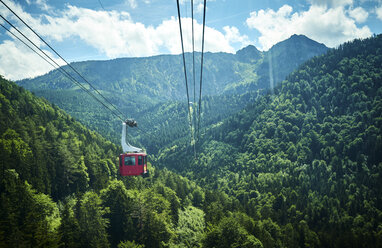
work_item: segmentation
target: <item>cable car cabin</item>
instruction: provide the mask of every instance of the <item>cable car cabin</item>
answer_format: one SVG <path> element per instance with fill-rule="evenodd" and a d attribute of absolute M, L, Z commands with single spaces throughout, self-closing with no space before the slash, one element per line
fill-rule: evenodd
<path fill-rule="evenodd" d="M 125 154 L 120 154 L 119 159 L 119 167 L 120 175 L 123 176 L 136 176 L 141 175 L 145 177 L 148 176 L 147 163 L 147 155 L 144 153 L 123 153 Z"/>

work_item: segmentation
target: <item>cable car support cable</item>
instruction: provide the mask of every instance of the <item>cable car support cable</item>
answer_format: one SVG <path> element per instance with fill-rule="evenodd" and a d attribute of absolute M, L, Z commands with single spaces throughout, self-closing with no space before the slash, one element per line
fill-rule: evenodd
<path fill-rule="evenodd" d="M 53 64 L 39 53 L 30 46 L 24 41 L 16 35 L 6 27 L 2 24 L 0 23 L 1 26 L 9 33 L 14 37 L 24 44 L 26 46 L 35 53 L 48 63 L 54 68 L 57 69 Z M 4 19 L 2 20 L 5 20 L 1 14 L 0 16 L 2 18 Z"/>
<path fill-rule="evenodd" d="M 124 116 L 122 112 L 118 109 L 106 98 L 87 80 L 71 65 L 53 48 L 37 33 L 20 17 L 7 5 L 1 0 L 0 1 L 9 11 L 10 11 L 26 26 L 42 41 L 43 41 L 45 45 L 46 45 L 60 58 L 81 78 L 94 90 L 109 104 L 122 116 Z"/>
<path fill-rule="evenodd" d="M 194 39 L 195 41 L 194 34 L 194 12 L 193 8 L 194 4 L 193 5 L 193 0 L 191 0 L 191 11 L 192 29 L 192 46 L 193 70 L 193 97 L 194 95 L 193 102 L 192 106 L 193 112 L 194 130 L 192 130 L 194 134 L 194 156 L 196 159 L 196 142 L 195 135 L 196 121 L 196 117 L 194 109 L 196 102 L 196 93 L 195 66 L 195 50 Z"/>
<path fill-rule="evenodd" d="M 1 15 L 0 16 L 0 17 L 19 33 L 21 35 L 37 49 L 49 59 L 52 63 L 51 63 L 39 53 L 30 46 L 25 42 L 23 41 L 3 25 L 0 25 L 18 39 L 29 48 L 38 55 L 51 65 L 56 69 L 60 71 L 61 73 L 86 92 L 102 105 L 114 115 L 118 118 L 124 122 L 125 120 L 123 119 L 118 115 L 104 103 L 93 94 L 85 87 L 79 82 L 62 67 L 53 59 L 40 48 L 32 41 L 26 36 L 16 27 L 5 18 Z M 54 63 L 55 65 L 51 64 Z"/>
<path fill-rule="evenodd" d="M 193 67 L 193 104 L 195 104 L 196 98 L 196 90 L 195 73 L 195 57 L 194 34 L 194 23 L 193 6 L 193 0 L 191 0 L 191 10 L 192 28 L 192 47 Z"/>
<path fill-rule="evenodd" d="M 182 30 L 181 19 L 180 13 L 179 0 L 177 0 L 178 19 L 179 23 L 180 34 L 182 51 L 183 63 L 185 78 L 186 89 L 187 97 L 187 105 L 186 105 L 188 110 L 189 120 L 191 136 L 191 141 L 194 145 L 194 149 L 195 148 L 195 144 L 193 136 L 193 131 L 191 113 L 189 105 L 189 96 L 188 85 L 187 74 L 185 58 L 184 47 Z"/>
<path fill-rule="evenodd" d="M 199 96 L 199 100 L 198 109 L 199 107 L 198 115 L 197 136 L 199 141 L 200 135 L 200 124 L 201 108 L 202 90 L 203 72 L 203 68 L 204 50 L 204 46 L 205 30 L 205 26 L 206 8 L 206 0 L 204 0 L 203 19 L 203 25 L 202 38 L 202 42 L 201 61 L 201 66 L 200 79 Z"/>

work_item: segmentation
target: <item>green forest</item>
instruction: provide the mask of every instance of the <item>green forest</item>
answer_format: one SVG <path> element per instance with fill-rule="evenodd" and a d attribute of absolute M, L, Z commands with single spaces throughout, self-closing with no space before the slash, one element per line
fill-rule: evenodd
<path fill-rule="evenodd" d="M 382 34 L 371 38 L 349 42 L 305 62 L 273 88 L 228 94 L 204 97 L 201 135 L 197 143 L 197 157 L 194 156 L 188 133 L 186 102 L 166 98 L 166 104 L 153 103 L 148 110 L 143 110 L 141 119 L 152 124 L 152 131 L 143 134 L 133 133 L 138 143 L 148 148 L 150 177 L 121 177 L 118 173 L 118 156 L 122 151 L 118 143 L 107 139 L 86 127 L 86 120 L 77 121 L 54 104 L 5 79 L 0 78 L 0 153 L 1 159 L 0 194 L 0 247 L 260 247 L 382 247 Z M 253 51 L 245 55 L 238 53 L 243 61 L 249 61 Z M 269 79 L 258 77 L 256 84 Z M 70 92 L 65 90 L 64 97 L 71 97 Z"/>
<path fill-rule="evenodd" d="M 382 35 L 373 38 L 346 43 L 322 56 L 314 58 L 305 63 L 272 91 L 256 100 L 242 111 L 220 123 L 206 129 L 200 142 L 200 154 L 197 160 L 192 160 L 192 150 L 175 142 L 172 147 L 163 149 L 157 159 L 158 166 L 170 167 L 194 180 L 204 188 L 223 192 L 231 198 L 237 209 L 230 209 L 229 213 L 239 211 L 246 214 L 253 221 L 258 224 L 265 222 L 272 226 L 272 231 L 267 230 L 271 241 L 265 239 L 260 232 L 255 231 L 254 236 L 260 239 L 264 247 L 378 247 L 382 245 L 381 205 L 382 159 Z M 220 225 L 223 216 L 229 217 L 223 206 L 219 205 L 210 212 L 205 213 L 214 225 Z M 222 244 L 215 243 L 211 246 L 218 247 Z"/>

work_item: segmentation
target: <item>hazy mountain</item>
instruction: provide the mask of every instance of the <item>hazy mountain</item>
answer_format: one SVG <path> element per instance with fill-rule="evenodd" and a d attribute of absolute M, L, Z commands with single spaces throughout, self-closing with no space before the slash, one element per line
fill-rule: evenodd
<path fill-rule="evenodd" d="M 278 43 L 271 47 L 268 51 L 264 53 L 264 62 L 259 66 L 258 73 L 261 76 L 259 80 L 260 84 L 266 87 L 271 83 L 275 85 L 285 79 L 285 77 L 298 67 L 300 65 L 312 57 L 325 53 L 328 49 L 325 45 L 312 40 L 303 35 L 293 35 L 288 39 Z"/>
<path fill-rule="evenodd" d="M 123 58 L 104 61 L 93 61 L 77 62 L 70 64 L 99 90 L 117 93 L 127 97 L 143 97 L 148 97 L 152 100 L 173 100 L 185 98 L 185 91 L 182 55 L 162 55 L 144 58 Z M 253 77 L 255 83 L 257 74 L 264 78 L 263 72 L 259 73 L 256 64 L 263 68 L 268 68 L 268 57 L 272 55 L 274 61 L 273 70 L 277 75 L 275 82 L 281 81 L 285 76 L 285 71 L 292 72 L 299 65 L 311 57 L 325 53 L 327 49 L 324 45 L 316 42 L 302 35 L 293 35 L 288 39 L 275 45 L 268 52 L 261 52 L 251 45 L 240 50 L 236 54 L 220 53 L 206 53 L 204 57 L 204 67 L 203 90 L 204 95 L 216 95 L 224 93 L 226 89 L 231 88 L 235 85 L 248 81 L 248 74 Z M 57 70 L 53 70 L 47 74 L 33 79 L 27 79 L 16 82 L 28 89 L 35 91 L 50 89 L 77 89 L 75 85 Z M 193 82 L 191 66 L 192 54 L 186 53 L 188 79 L 190 86 Z M 200 53 L 196 53 L 196 81 L 199 81 L 200 61 Z M 78 76 L 65 65 L 63 68 L 77 77 Z M 82 83 L 86 84 L 83 80 L 77 79 Z M 248 72 L 249 67 L 254 70 Z"/>
<path fill-rule="evenodd" d="M 105 61 L 89 61 L 72 63 L 73 67 L 77 70 L 103 94 L 129 117 L 133 117 L 148 128 L 156 126 L 156 121 L 149 117 L 157 115 L 153 111 L 158 104 L 166 106 L 172 101 L 186 102 L 185 80 L 181 55 L 162 55 L 144 58 L 123 58 Z M 267 52 L 261 52 L 251 45 L 240 50 L 236 54 L 222 53 L 206 53 L 204 57 L 203 82 L 203 97 L 217 97 L 222 96 L 227 102 L 239 104 L 237 105 L 229 104 L 218 113 L 214 115 L 219 118 L 224 117 L 242 108 L 261 92 L 270 87 L 269 74 L 269 54 L 273 54 L 273 61 L 274 84 L 284 79 L 286 75 L 296 69 L 299 65 L 313 56 L 325 53 L 327 48 L 321 44 L 311 40 L 304 36 L 292 36 L 292 37 L 274 46 Z M 117 142 L 119 135 L 119 124 L 113 116 L 78 87 L 72 83 L 58 71 L 54 70 L 47 74 L 33 79 L 27 79 L 19 81 L 17 83 L 54 103 L 91 128 L 112 139 Z M 193 73 L 191 69 L 192 54 L 188 53 L 186 57 L 190 102 L 194 101 Z M 199 94 L 200 53 L 196 53 L 195 78 L 196 102 Z M 234 100 L 243 94 L 250 94 L 253 96 L 240 99 L 247 99 L 247 102 Z M 70 68 L 64 65 L 65 69 L 77 78 Z M 221 99 L 214 102 L 222 103 Z M 79 78 L 80 83 L 86 84 Z M 231 99 L 227 99 L 227 95 L 231 96 Z M 174 125 L 169 124 L 168 129 Z"/>
<path fill-rule="evenodd" d="M 256 47 L 252 45 L 248 45 L 248 46 L 241 49 L 236 52 L 236 56 L 239 61 L 249 63 L 255 63 L 260 59 L 262 58 L 262 52 L 259 51 Z"/>

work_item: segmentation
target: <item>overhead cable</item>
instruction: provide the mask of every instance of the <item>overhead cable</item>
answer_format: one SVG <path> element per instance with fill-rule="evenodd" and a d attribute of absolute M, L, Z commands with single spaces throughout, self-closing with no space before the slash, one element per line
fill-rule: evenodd
<path fill-rule="evenodd" d="M 191 141 L 193 141 L 193 131 L 192 124 L 191 113 L 189 105 L 190 104 L 189 97 L 188 85 L 187 74 L 185 58 L 184 47 L 182 30 L 181 19 L 180 13 L 179 0 L 177 0 L 177 5 L 178 15 L 180 34 L 182 51 L 183 63 L 184 72 L 185 76 L 185 80 L 187 97 L 187 105 L 186 105 L 188 110 L 189 120 L 191 135 Z"/>
<path fill-rule="evenodd" d="M 202 42 L 201 61 L 201 67 L 200 78 L 199 97 L 199 101 L 198 108 L 199 106 L 198 117 L 198 123 L 197 134 L 198 140 L 200 137 L 200 131 L 199 133 L 200 128 L 201 110 L 202 89 L 203 73 L 203 68 L 204 50 L 204 46 L 205 30 L 205 26 L 206 8 L 206 0 L 204 0 L 203 19 L 203 25 L 202 38 Z"/>
<path fill-rule="evenodd" d="M 193 66 L 193 83 L 194 89 L 193 93 L 194 97 L 193 102 L 194 104 L 196 100 L 196 91 L 195 69 L 195 55 L 194 36 L 194 22 L 193 5 L 193 0 L 191 0 L 191 5 L 192 27 L 192 48 Z"/>
<path fill-rule="evenodd" d="M 1 26 L 14 37 L 24 44 L 26 46 L 31 50 L 34 52 L 44 60 L 48 63 L 54 68 L 56 68 L 53 64 L 44 57 L 39 53 L 36 51 L 24 41 L 16 35 L 6 27 L 2 24 L 0 23 Z M 0 15 L 0 17 L 4 19 L 2 15 Z"/>
<path fill-rule="evenodd" d="M 193 93 L 194 97 L 192 106 L 193 112 L 193 116 L 194 126 L 196 128 L 196 117 L 194 109 L 196 98 L 196 93 L 195 67 L 195 58 L 194 33 L 194 13 L 193 9 L 194 5 L 193 4 L 193 0 L 191 0 L 191 13 L 192 19 L 191 17 L 192 23 L 192 49 L 193 67 Z M 194 156 L 196 159 L 196 149 L 195 134 L 195 130 L 191 130 L 193 131 L 194 139 Z"/>
<path fill-rule="evenodd" d="M 20 17 L 7 5 L 2 1 L 4 0 L 0 0 L 6 8 L 10 11 L 26 26 L 42 41 L 43 41 L 45 45 L 46 45 L 60 58 L 81 78 L 95 91 L 109 104 L 122 116 L 124 116 L 122 112 L 118 109 L 94 87 L 91 83 L 87 80 L 70 64 L 53 48 L 36 32 Z"/>
<path fill-rule="evenodd" d="M 52 63 L 51 63 L 45 59 L 44 60 L 46 61 L 56 69 L 57 69 L 63 74 L 70 79 L 73 83 L 77 84 L 77 85 L 91 96 L 102 105 L 118 118 L 123 121 L 125 121 L 104 103 L 93 94 L 70 74 L 53 59 L 40 48 L 32 41 L 26 36 L 16 27 L 11 23 L 4 17 L 0 15 L 1 18 L 6 22 L 21 35 L 37 49 L 49 59 Z M 43 56 L 37 52 L 24 42 L 22 41 L 24 44 L 41 57 Z M 5 27 L 6 26 L 0 25 L 4 28 L 15 36 L 10 30 Z M 21 41 L 19 38 L 18 39 Z"/>

